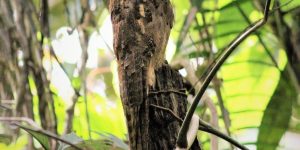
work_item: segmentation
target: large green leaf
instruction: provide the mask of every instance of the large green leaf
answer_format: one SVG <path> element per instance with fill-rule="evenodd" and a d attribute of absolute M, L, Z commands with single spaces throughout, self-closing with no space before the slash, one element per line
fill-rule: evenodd
<path fill-rule="evenodd" d="M 247 14 L 251 14 L 251 13 L 254 9 L 252 5 L 251 1 L 242 0 L 242 1 L 235 2 L 237 1 L 232 1 L 232 2 L 226 5 L 219 11 L 220 15 L 218 20 L 216 26 L 215 36 L 226 35 L 228 36 L 222 36 L 222 38 L 218 38 L 216 41 L 218 48 L 222 48 L 228 45 L 239 33 L 243 31 L 246 26 L 247 28 L 247 22 L 240 22 L 233 21 L 230 23 L 222 24 L 222 22 L 226 22 L 233 19 L 236 20 L 244 20 L 243 16 L 240 13 L 236 6 L 236 3 L 240 3 L 239 4 L 245 12 Z M 236 33 L 234 34 L 228 34 L 230 33 Z"/>
<path fill-rule="evenodd" d="M 259 130 L 258 140 L 257 147 L 258 150 L 274 150 L 278 146 L 281 139 L 284 134 L 288 128 L 292 112 L 292 103 L 296 100 L 297 96 L 296 90 L 294 88 L 289 79 L 285 78 L 283 74 L 276 89 L 274 94 L 271 99 L 265 111 Z M 284 73 L 282 74 L 287 73 L 286 69 Z"/>
<path fill-rule="evenodd" d="M 14 124 L 16 125 L 27 132 L 31 135 L 37 140 L 39 141 L 39 142 L 45 150 L 50 150 L 50 144 L 49 142 L 50 138 L 46 135 L 40 132 L 39 130 L 30 128 L 27 127 L 19 124 Z"/>
<path fill-rule="evenodd" d="M 227 60 L 225 65 L 221 69 L 221 74 L 220 74 L 224 81 L 222 93 L 225 104 L 229 112 L 231 121 L 231 130 L 234 134 L 239 136 L 237 137 L 248 139 L 241 142 L 251 145 L 256 144 L 255 133 L 259 128 L 263 114 L 276 87 L 280 77 L 280 72 L 275 68 L 265 50 L 256 36 L 250 36 L 247 40 L 240 45 L 232 57 Z M 268 45 L 273 48 L 271 52 L 279 51 L 280 55 L 276 58 L 281 64 L 285 64 L 285 56 L 281 54 L 282 50 L 278 50 L 278 48 Z M 247 133 L 254 130 L 254 137 L 249 139 Z M 265 42 L 268 44 L 271 40 Z"/>

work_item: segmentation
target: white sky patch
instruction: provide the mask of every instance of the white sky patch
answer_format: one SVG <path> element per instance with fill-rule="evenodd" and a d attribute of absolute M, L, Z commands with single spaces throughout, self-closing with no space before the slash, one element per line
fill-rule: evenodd
<path fill-rule="evenodd" d="M 70 32 L 72 29 L 69 27 L 62 27 L 57 31 L 56 35 L 56 39 L 53 40 L 52 43 L 53 48 L 58 57 L 64 61 L 65 62 L 73 64 L 77 63 L 80 59 L 81 55 L 81 48 L 79 39 L 79 35 L 76 29 L 70 34 L 69 35 L 68 31 Z"/>
<path fill-rule="evenodd" d="M 66 103 L 67 104 L 67 108 L 72 102 L 72 97 L 74 94 L 73 87 L 72 89 L 71 83 L 70 83 L 68 78 L 64 72 L 60 67 L 58 63 L 55 61 L 53 61 L 52 64 L 53 65 L 51 79 L 51 83 L 57 88 L 58 94 Z"/>
<path fill-rule="evenodd" d="M 97 41 L 101 41 L 97 39 L 97 34 L 94 32 L 91 36 L 89 40 L 88 47 L 88 58 L 86 66 L 89 68 L 96 68 L 98 65 L 98 48 Z"/>
<path fill-rule="evenodd" d="M 113 32 L 111 20 L 110 17 L 111 19 L 110 15 L 105 19 L 104 23 L 100 29 L 101 39 L 102 37 L 101 44 L 100 42 L 101 47 L 105 48 L 106 49 L 113 49 Z"/>
<path fill-rule="evenodd" d="M 106 59 L 111 59 L 111 61 L 114 57 L 113 50 L 113 35 L 112 26 L 109 15 L 105 20 L 102 26 L 99 30 L 97 33 L 97 31 L 93 32 L 90 38 L 88 47 L 88 51 L 89 57 L 87 63 L 87 67 L 92 68 L 96 68 L 98 65 L 99 54 L 99 50 L 104 51 L 104 56 L 105 54 Z"/>
<path fill-rule="evenodd" d="M 105 88 L 106 90 L 106 85 L 102 79 L 99 79 L 95 81 L 97 83 L 93 85 L 95 86 L 91 89 L 91 91 L 100 95 L 104 97 L 106 97 Z"/>
<path fill-rule="evenodd" d="M 56 39 L 52 40 L 52 45 L 57 56 L 65 62 L 67 63 L 74 64 L 80 62 L 82 51 L 81 44 L 80 46 L 79 34 L 77 30 L 75 29 L 71 34 L 72 29 L 69 27 L 62 27 L 57 31 L 56 35 Z M 107 17 L 99 31 L 100 32 L 96 32 L 96 31 L 92 33 L 89 39 L 88 48 L 88 53 L 87 68 L 96 68 L 98 64 L 98 56 L 99 49 L 105 50 L 105 53 L 109 53 L 111 54 L 107 55 L 113 57 L 112 53 L 113 41 L 113 36 L 112 25 L 110 19 L 110 17 Z"/>
<path fill-rule="evenodd" d="M 183 77 L 186 77 L 187 76 L 187 72 L 186 69 L 182 68 L 184 69 L 180 69 L 179 72 Z"/>
<path fill-rule="evenodd" d="M 165 53 L 166 57 L 166 59 L 169 63 L 171 61 L 175 53 L 176 47 L 175 43 L 174 42 L 171 38 L 169 38 L 166 49 L 166 55 Z"/>
<path fill-rule="evenodd" d="M 197 68 L 197 66 L 199 66 L 203 64 L 204 62 L 204 58 L 203 57 L 200 57 L 196 58 L 191 58 L 190 61 L 190 65 L 192 65 L 195 71 Z"/>
<path fill-rule="evenodd" d="M 96 107 L 95 108 L 97 113 L 101 114 L 103 110 L 102 111 L 101 105 L 96 105 Z"/>
<path fill-rule="evenodd" d="M 17 52 L 18 64 L 19 67 L 23 67 L 24 65 L 24 60 L 23 62 L 24 56 L 23 51 L 22 50 L 18 50 Z"/>

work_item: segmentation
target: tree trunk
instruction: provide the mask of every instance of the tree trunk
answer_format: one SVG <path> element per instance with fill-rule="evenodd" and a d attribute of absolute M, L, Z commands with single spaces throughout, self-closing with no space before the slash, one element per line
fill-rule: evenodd
<path fill-rule="evenodd" d="M 113 27 L 114 35 L 114 49 L 118 64 L 118 69 L 120 84 L 120 93 L 127 122 L 130 145 L 131 150 L 151 150 L 174 149 L 178 132 L 180 127 L 180 123 L 175 117 L 183 119 L 185 115 L 187 102 L 183 80 L 179 73 L 171 69 L 169 65 L 164 60 L 164 53 L 173 22 L 173 11 L 169 0 L 160 1 L 156 0 L 110 0 L 109 5 Z M 192 149 L 200 149 L 197 139 L 193 144 Z"/>

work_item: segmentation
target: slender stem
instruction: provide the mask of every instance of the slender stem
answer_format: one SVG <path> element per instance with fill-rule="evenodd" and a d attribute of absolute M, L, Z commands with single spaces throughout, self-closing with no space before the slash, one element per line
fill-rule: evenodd
<path fill-rule="evenodd" d="M 178 146 L 183 148 L 186 147 L 187 143 L 186 136 L 189 126 L 192 117 L 197 107 L 197 106 L 201 99 L 211 80 L 212 80 L 219 69 L 225 61 L 240 43 L 246 39 L 249 35 L 265 24 L 268 18 L 270 5 L 271 0 L 267 0 L 264 12 L 264 18 L 258 21 L 251 26 L 247 28 L 231 43 L 229 45 L 223 54 L 222 54 L 204 80 L 203 84 L 201 88 L 194 99 L 194 100 L 185 118 L 178 135 L 177 142 L 176 142 Z"/>
<path fill-rule="evenodd" d="M 89 5 L 88 0 L 83 0 L 82 2 L 81 0 L 82 10 L 83 14 L 82 15 L 79 26 L 78 25 L 77 30 L 80 36 L 79 37 L 80 44 L 82 49 L 82 53 L 80 62 L 77 63 L 77 67 L 74 73 L 75 74 L 80 78 L 81 85 L 77 88 L 78 91 L 83 88 L 82 84 L 84 84 L 84 80 L 86 79 L 85 71 L 88 57 L 88 43 L 89 39 L 87 31 L 87 28 L 90 24 L 92 20 L 92 18 Z M 75 92 L 75 93 L 72 98 L 72 103 L 71 107 L 68 108 L 67 112 L 68 116 L 67 123 L 65 131 L 67 133 L 72 131 L 73 125 L 74 112 L 75 108 L 77 102 L 79 97 L 78 93 Z M 89 134 L 90 136 L 90 131 Z"/>
<path fill-rule="evenodd" d="M 82 81 L 83 83 L 83 88 L 84 94 L 83 96 L 85 104 L 86 122 L 87 122 L 88 130 L 89 139 L 91 139 L 91 130 L 90 119 L 88 106 L 87 91 L 86 81 Z"/>
<path fill-rule="evenodd" d="M 214 128 L 210 125 L 204 121 L 200 119 L 199 122 L 199 130 L 209 133 L 210 133 L 219 137 L 227 141 L 233 145 L 243 150 L 247 150 L 249 149 L 240 144 L 235 140 L 223 133 Z M 176 115 L 173 111 L 167 108 L 160 106 L 152 104 L 150 106 L 154 107 L 158 109 L 160 109 L 169 113 L 173 115 L 173 116 L 178 122 L 182 123 L 183 121 L 180 117 Z"/>
<path fill-rule="evenodd" d="M 213 81 L 213 87 L 216 93 L 217 98 L 221 112 L 225 127 L 226 131 L 228 136 L 231 136 L 230 129 L 229 130 L 230 126 L 230 120 L 228 112 L 224 104 L 224 101 L 222 97 L 220 84 L 221 84 L 219 79 L 215 78 Z"/>
<path fill-rule="evenodd" d="M 35 121 L 29 118 L 23 117 L 0 117 L 0 122 L 17 122 L 15 121 L 20 122 L 24 122 L 31 126 L 35 128 L 39 128 L 39 125 L 34 122 Z"/>
<path fill-rule="evenodd" d="M 235 146 L 243 150 L 247 150 L 249 149 L 239 143 L 235 140 L 231 138 L 232 137 L 226 135 L 215 129 L 211 127 L 210 128 L 201 126 L 200 125 L 199 130 L 207 132 L 215 135 L 225 140 Z"/>
<path fill-rule="evenodd" d="M 82 150 L 83 149 L 74 144 L 66 140 L 61 138 L 54 134 L 45 130 L 39 129 L 35 129 L 29 128 L 20 124 L 16 123 L 11 123 L 11 124 L 19 127 L 23 129 L 39 133 L 51 138 L 69 145 L 78 150 Z"/>
<path fill-rule="evenodd" d="M 201 130 L 215 135 L 227 141 L 237 147 L 243 150 L 247 150 L 249 149 L 239 143 L 235 140 L 231 138 L 232 137 L 226 135 L 214 128 L 212 126 L 200 119 L 199 122 L 199 126 L 200 124 L 199 130 Z"/>

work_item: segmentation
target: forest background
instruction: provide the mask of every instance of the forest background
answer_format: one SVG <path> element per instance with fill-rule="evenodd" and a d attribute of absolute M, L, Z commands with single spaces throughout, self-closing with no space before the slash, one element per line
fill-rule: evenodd
<path fill-rule="evenodd" d="M 111 19 L 105 0 L 0 0 L 0 7 L 0 123 L 0 149 L 24 149 L 41 148 L 51 144 L 50 137 L 39 130 L 41 128 L 67 141 L 77 141 L 73 143 L 79 145 L 84 141 L 90 141 L 83 146 L 98 147 L 113 147 L 117 149 L 127 149 L 127 129 L 119 92 L 119 85 L 116 60 L 113 50 L 113 37 Z M 272 9 L 267 24 L 246 39 L 235 51 L 224 64 L 206 91 L 202 102 L 198 105 L 197 114 L 212 126 L 235 139 L 250 149 L 284 149 L 295 150 L 300 147 L 300 80 L 300 0 L 279 0 L 272 3 Z M 174 9 L 175 19 L 167 47 L 166 58 L 171 66 L 183 76 L 187 85 L 189 103 L 200 87 L 199 81 L 211 63 L 223 52 L 225 47 L 250 24 L 262 18 L 263 14 L 264 0 L 192 0 L 188 1 L 171 0 Z M 231 145 L 222 139 L 207 133 L 198 131 L 198 140 L 204 149 L 232 149 Z M 60 148 L 69 147 L 60 143 Z M 34 135 L 34 139 L 27 135 Z"/>

